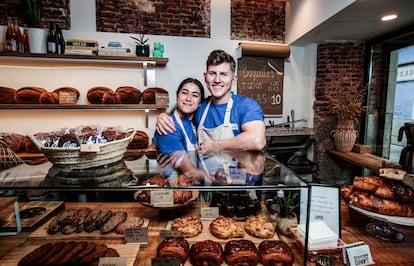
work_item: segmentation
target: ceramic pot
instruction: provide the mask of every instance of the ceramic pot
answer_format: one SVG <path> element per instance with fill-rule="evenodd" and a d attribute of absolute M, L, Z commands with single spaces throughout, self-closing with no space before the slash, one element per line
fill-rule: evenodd
<path fill-rule="evenodd" d="M 332 130 L 330 134 L 334 141 L 334 145 L 336 150 L 342 152 L 348 152 L 352 151 L 354 145 L 358 136 L 358 131 L 353 129 L 348 129 L 341 128 L 333 130 Z"/>
<path fill-rule="evenodd" d="M 38 28 L 28 28 L 28 33 L 29 49 L 30 53 L 45 54 L 46 54 L 47 50 L 47 31 L 46 29 Z"/>
<path fill-rule="evenodd" d="M 276 222 L 276 224 L 278 232 L 284 235 L 289 236 L 290 234 L 289 227 L 295 225 L 299 224 L 298 223 L 297 217 L 295 213 L 294 213 L 284 217 L 277 217 Z"/>
<path fill-rule="evenodd" d="M 139 56 L 149 57 L 150 51 L 150 49 L 149 45 L 137 45 L 136 48 L 136 55 Z"/>

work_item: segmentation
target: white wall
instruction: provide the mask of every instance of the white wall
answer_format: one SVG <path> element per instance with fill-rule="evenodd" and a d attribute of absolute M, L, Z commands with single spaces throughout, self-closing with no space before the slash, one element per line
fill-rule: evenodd
<path fill-rule="evenodd" d="M 170 93 L 170 106 L 175 105 L 175 93 L 178 83 L 185 77 L 192 76 L 202 80 L 205 69 L 205 61 L 210 51 L 214 49 L 222 49 L 234 55 L 239 40 L 230 40 L 230 0 L 211 0 L 211 38 L 193 38 L 149 35 L 150 43 L 161 42 L 165 45 L 164 57 L 170 58 L 168 64 L 164 67 L 157 67 L 154 85 L 166 88 Z M 60 86 L 73 86 L 81 90 L 82 97 L 79 103 L 86 103 L 85 95 L 89 87 L 102 85 L 114 88 L 123 85 L 132 85 L 144 90 L 142 79 L 142 71 L 129 68 L 103 68 L 99 66 L 89 67 L 77 67 L 69 66 L 62 68 L 53 66 L 5 66 L 0 59 L 0 86 L 8 86 L 16 88 L 29 85 L 42 86 L 49 91 Z M 126 112 L 122 111 L 77 111 L 63 110 L 59 112 L 54 111 L 26 110 L 18 111 L 0 110 L 0 131 L 7 131 L 25 134 L 53 130 L 60 127 L 68 127 L 87 124 L 116 125 L 127 127 L 144 128 L 144 113 L 139 111 Z M 291 109 L 295 109 L 295 119 L 308 118 L 308 123 L 297 124 L 300 126 L 313 126 L 313 110 L 316 45 L 311 44 L 305 47 L 291 47 L 291 55 L 285 62 L 284 96 L 283 117 L 272 119 L 276 123 L 285 122 Z M 64 31 L 64 38 L 97 39 L 102 46 L 109 41 L 120 41 L 126 46 L 133 48 L 134 44 L 127 34 L 95 32 L 95 0 L 71 0 L 71 31 Z M 151 132 L 157 112 L 151 112 L 149 128 Z"/>

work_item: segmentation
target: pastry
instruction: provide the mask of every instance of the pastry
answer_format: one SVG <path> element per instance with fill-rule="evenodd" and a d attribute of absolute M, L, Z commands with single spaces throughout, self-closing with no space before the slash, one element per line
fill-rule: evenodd
<path fill-rule="evenodd" d="M 18 104 L 39 104 L 39 100 L 40 96 L 43 92 L 47 92 L 44 88 L 36 87 L 23 87 L 17 90 L 14 98 L 14 102 Z"/>
<path fill-rule="evenodd" d="M 128 86 L 121 86 L 116 89 L 116 94 L 117 92 L 120 98 L 120 102 L 118 103 L 127 104 L 138 104 L 141 102 L 142 92 L 138 89 L 134 87 Z"/>
<path fill-rule="evenodd" d="M 142 217 L 132 216 L 128 216 L 126 220 L 120 224 L 115 228 L 115 232 L 119 234 L 124 234 L 126 229 L 143 227 L 141 226 L 144 224 L 144 220 Z"/>
<path fill-rule="evenodd" d="M 188 242 L 186 241 L 184 237 L 168 237 L 161 241 L 158 246 L 156 250 L 158 259 L 159 258 L 176 258 L 180 259 L 181 263 L 183 263 L 188 259 L 190 247 Z"/>
<path fill-rule="evenodd" d="M 59 102 L 59 97 L 57 93 L 53 92 L 42 92 L 40 95 L 39 99 L 39 103 L 42 104 L 58 104 Z"/>
<path fill-rule="evenodd" d="M 232 240 L 226 243 L 224 249 L 225 262 L 230 266 L 239 266 L 237 265 L 253 266 L 257 265 L 259 261 L 258 251 L 255 245 L 252 241 L 244 239 L 239 240 Z"/>
<path fill-rule="evenodd" d="M 0 87 L 0 104 L 10 104 L 14 103 L 14 99 L 16 92 L 16 90 L 12 88 L 6 87 Z"/>
<path fill-rule="evenodd" d="M 95 104 L 101 104 L 103 95 L 108 92 L 113 92 L 113 90 L 109 88 L 105 87 L 92 87 L 94 88 L 90 88 L 87 93 L 87 98 L 90 103 Z"/>
<path fill-rule="evenodd" d="M 174 219 L 171 226 L 171 230 L 175 230 L 180 232 L 182 236 L 190 238 L 196 236 L 202 232 L 202 224 L 200 218 L 195 216 L 186 216 L 188 217 L 178 218 Z"/>
<path fill-rule="evenodd" d="M 377 176 L 365 176 L 363 177 L 355 176 L 353 181 L 354 189 L 355 189 L 368 192 L 374 192 L 383 184 L 382 179 Z"/>
<path fill-rule="evenodd" d="M 29 266 L 34 265 L 50 252 L 51 248 L 52 248 L 53 244 L 49 242 L 43 245 L 42 245 L 26 255 L 18 262 L 18 266 Z"/>
<path fill-rule="evenodd" d="M 157 87 L 151 87 L 153 88 L 148 88 L 143 91 L 142 98 L 142 103 L 145 104 L 155 104 L 156 102 L 156 94 L 159 93 L 163 93 L 168 95 L 168 91 L 165 90 L 165 89 Z"/>
<path fill-rule="evenodd" d="M 222 239 L 235 238 L 240 238 L 244 237 L 244 231 L 242 225 L 237 221 L 232 218 L 220 217 L 215 218 L 210 224 L 209 229 L 212 234 L 218 238 Z"/>
<path fill-rule="evenodd" d="M 146 149 L 148 146 L 149 142 L 149 138 L 146 132 L 138 130 L 137 130 L 135 134 L 130 143 L 129 143 L 127 148 L 130 149 Z"/>
<path fill-rule="evenodd" d="M 206 240 L 197 242 L 191 246 L 190 251 L 190 259 L 191 265 L 198 266 L 202 266 L 206 265 L 211 266 L 218 266 L 222 264 L 224 260 L 224 252 L 221 244 L 211 240 Z"/>
<path fill-rule="evenodd" d="M 260 263 L 264 266 L 271 266 L 276 265 L 289 266 L 293 265 L 294 257 L 291 249 L 288 244 L 282 241 L 278 240 L 265 240 L 260 243 L 258 249 L 259 255 L 259 259 Z"/>
<path fill-rule="evenodd" d="M 268 221 L 262 216 L 249 216 L 246 221 L 244 225 L 244 228 L 247 233 L 252 236 L 263 239 L 268 239 L 273 237 L 275 233 L 275 228 L 272 223 Z"/>
<path fill-rule="evenodd" d="M 173 200 L 174 204 L 181 204 L 185 203 L 192 198 L 192 191 L 186 190 L 174 190 L 173 193 Z"/>

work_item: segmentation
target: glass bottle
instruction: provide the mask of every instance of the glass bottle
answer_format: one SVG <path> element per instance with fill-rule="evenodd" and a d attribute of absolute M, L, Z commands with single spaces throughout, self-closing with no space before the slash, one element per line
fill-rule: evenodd
<path fill-rule="evenodd" d="M 60 54 L 64 54 L 65 50 L 65 41 L 62 33 L 62 29 L 59 24 L 56 24 L 57 43 L 57 53 Z"/>
<path fill-rule="evenodd" d="M 47 39 L 47 53 L 52 54 L 56 54 L 57 52 L 57 37 L 56 32 L 55 23 L 51 21 L 49 21 L 49 27 Z"/>
<path fill-rule="evenodd" d="M 14 23 L 18 23 L 16 19 L 8 18 L 8 25 L 6 35 L 7 51 L 10 52 L 17 52 L 18 50 L 18 40 L 17 31 L 15 30 Z"/>
<path fill-rule="evenodd" d="M 284 198 L 284 191 L 282 190 L 278 190 L 277 193 L 276 197 L 275 197 L 273 202 L 271 203 L 270 210 L 270 218 L 272 221 L 276 221 L 283 207 L 283 202 L 282 198 Z"/>

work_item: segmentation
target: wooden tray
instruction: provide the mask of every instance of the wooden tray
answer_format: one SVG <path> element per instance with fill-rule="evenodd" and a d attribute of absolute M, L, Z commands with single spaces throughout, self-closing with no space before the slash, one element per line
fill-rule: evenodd
<path fill-rule="evenodd" d="M 223 244 L 227 243 L 228 241 L 242 239 L 250 240 L 257 245 L 261 243 L 262 241 L 267 240 L 279 240 L 279 237 L 276 231 L 274 235 L 272 238 L 268 239 L 263 239 L 254 237 L 250 235 L 246 232 L 243 238 L 234 238 L 222 239 L 218 238 L 211 233 L 209 229 L 209 226 L 212 221 L 206 220 L 202 220 L 202 232 L 198 235 L 194 237 L 188 238 L 185 239 L 190 243 L 188 244 L 193 244 L 204 240 L 209 239 L 217 242 Z M 169 221 L 166 226 L 166 230 L 171 230 L 172 221 Z M 242 226 L 244 229 L 244 221 L 238 221 Z"/>
<path fill-rule="evenodd" d="M 39 245 L 35 246 L 31 246 L 19 247 L 14 249 L 9 253 L 0 259 L 0 265 L 5 266 L 16 266 L 21 259 L 30 252 L 39 247 Z M 106 246 L 116 249 L 120 255 L 120 257 L 127 257 L 127 266 L 133 266 L 137 257 L 140 248 L 140 244 L 129 244 L 125 245 L 119 244 L 109 244 Z"/>
<path fill-rule="evenodd" d="M 125 235 L 113 232 L 106 234 L 101 234 L 99 230 L 96 230 L 92 232 L 85 232 L 68 234 L 64 234 L 60 232 L 53 234 L 49 234 L 47 231 L 49 225 L 53 218 L 44 224 L 31 234 L 29 235 L 28 239 L 37 239 L 56 240 L 60 239 L 61 240 L 123 240 Z M 144 217 L 144 224 L 140 227 L 148 227 L 150 220 Z M 144 242 L 139 244 L 145 244 Z M 110 210 L 114 211 L 113 209 Z"/>

